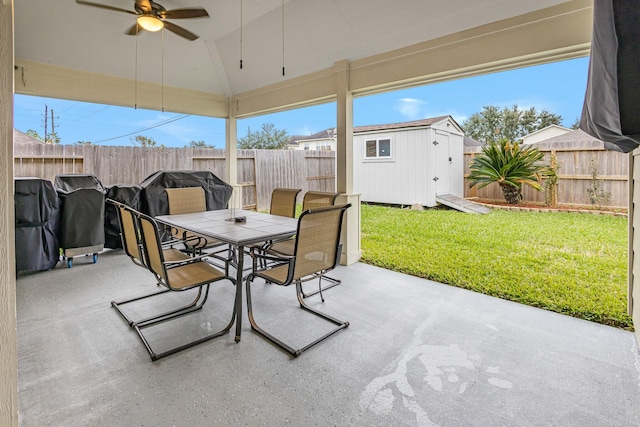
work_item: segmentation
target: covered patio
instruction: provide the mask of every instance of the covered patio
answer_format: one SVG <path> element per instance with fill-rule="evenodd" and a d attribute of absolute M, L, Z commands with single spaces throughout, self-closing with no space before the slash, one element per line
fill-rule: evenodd
<path fill-rule="evenodd" d="M 160 426 L 183 425 L 502 425 L 627 426 L 640 424 L 640 359 L 632 333 L 358 263 L 338 269 L 331 275 L 343 279 L 343 284 L 326 292 L 324 305 L 318 296 L 308 297 L 309 303 L 351 323 L 349 327 L 294 359 L 250 330 L 245 318 L 241 343 L 234 343 L 234 332 L 152 363 L 137 335 L 110 306 L 110 301 L 152 291 L 155 287 L 153 277 L 118 250 L 104 253 L 96 265 L 80 259 L 71 270 L 62 265 L 49 272 L 19 275 L 17 285 L 20 425 L 26 426 L 149 425 Z M 301 323 L 310 319 L 297 306 L 293 287 L 282 288 L 257 282 L 254 288 L 255 315 L 291 341 L 303 342 L 325 325 Z M 181 334 L 202 332 L 228 320 L 234 290 L 230 282 L 217 283 L 203 313 L 161 325 L 153 338 L 159 346 Z"/>
<path fill-rule="evenodd" d="M 97 264 L 15 277 L 12 146 L 13 93 L 17 93 L 202 115 L 226 119 L 226 181 L 240 191 L 237 179 L 237 119 L 326 102 L 336 102 L 337 154 L 336 188 L 344 202 L 360 205 L 353 188 L 353 98 L 382 91 L 589 55 L 593 9 L 591 0 L 499 1 L 388 1 L 238 0 L 165 1 L 167 9 L 204 6 L 212 18 L 178 22 L 201 37 L 192 43 L 172 34 L 123 35 L 134 19 L 130 15 L 76 4 L 73 0 L 21 2 L 6 0 L 0 2 L 0 200 L 0 261 L 0 425 L 197 424 L 442 424 L 638 424 L 638 360 L 633 334 L 401 275 L 360 264 L 360 210 L 351 208 L 345 226 L 341 274 L 346 284 L 331 290 L 325 308 L 347 316 L 352 326 L 296 360 L 291 360 L 246 329 L 241 344 L 225 337 L 152 364 L 137 339 L 109 306 L 110 300 L 135 294 L 153 282 L 118 252 L 105 254 Z M 134 10 L 130 0 L 105 0 L 104 5 Z M 271 317 L 286 321 L 294 314 Z M 232 291 L 221 286 L 221 298 Z"/>

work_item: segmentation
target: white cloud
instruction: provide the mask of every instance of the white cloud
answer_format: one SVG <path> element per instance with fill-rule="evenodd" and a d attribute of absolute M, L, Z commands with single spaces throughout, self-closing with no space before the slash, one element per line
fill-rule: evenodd
<path fill-rule="evenodd" d="M 319 131 L 320 130 L 312 131 L 308 125 L 305 125 L 301 127 L 296 129 L 295 129 L 293 133 L 289 133 L 292 135 L 310 135 L 314 133 Z"/>
<path fill-rule="evenodd" d="M 410 120 L 417 120 L 421 119 L 425 117 L 426 107 L 427 103 L 421 100 L 413 98 L 401 98 L 398 102 L 395 108 L 398 111 L 404 116 L 405 116 Z"/>
<path fill-rule="evenodd" d="M 457 114 L 453 113 L 455 114 L 450 114 L 453 118 L 458 124 L 462 125 L 462 123 L 468 119 L 468 115 L 461 114 Z"/>

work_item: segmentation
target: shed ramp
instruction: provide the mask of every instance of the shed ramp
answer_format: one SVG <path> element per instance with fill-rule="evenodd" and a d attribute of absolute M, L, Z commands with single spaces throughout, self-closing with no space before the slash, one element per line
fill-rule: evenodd
<path fill-rule="evenodd" d="M 485 214 L 491 212 L 489 208 L 469 200 L 456 196 L 449 194 L 443 194 L 435 196 L 437 202 L 463 212 L 470 213 Z"/>

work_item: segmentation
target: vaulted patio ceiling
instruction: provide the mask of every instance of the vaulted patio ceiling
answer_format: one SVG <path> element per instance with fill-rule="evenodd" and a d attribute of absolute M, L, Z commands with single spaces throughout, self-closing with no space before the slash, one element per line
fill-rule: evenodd
<path fill-rule="evenodd" d="M 288 0 L 284 2 L 284 26 L 282 21 L 282 0 L 158 0 L 167 9 L 203 6 L 211 18 L 173 21 L 201 37 L 191 42 L 168 32 L 145 33 L 138 37 L 124 35 L 125 30 L 135 23 L 134 15 L 80 5 L 73 1 L 30 0 L 15 2 L 15 42 L 16 72 L 15 89 L 18 93 L 167 110 L 218 117 L 244 116 L 336 99 L 336 69 L 349 68 L 348 87 L 355 95 L 587 55 L 591 44 L 592 0 L 401 0 Z M 133 10 L 134 0 L 101 0 L 106 5 Z M 244 66 L 240 70 L 241 51 Z M 284 55 L 282 32 L 284 27 Z"/>

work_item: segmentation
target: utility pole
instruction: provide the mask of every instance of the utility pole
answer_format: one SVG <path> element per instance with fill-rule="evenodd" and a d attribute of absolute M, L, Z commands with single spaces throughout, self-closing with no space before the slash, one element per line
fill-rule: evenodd
<path fill-rule="evenodd" d="M 44 142 L 48 141 L 47 140 L 47 132 L 48 128 L 47 124 L 48 116 L 48 107 L 45 103 L 44 123 Z"/>
<path fill-rule="evenodd" d="M 55 129 L 54 119 L 59 117 L 56 117 L 54 118 L 54 111 L 52 107 L 51 112 L 51 142 L 52 144 L 56 144 L 57 140 L 58 140 Z"/>

